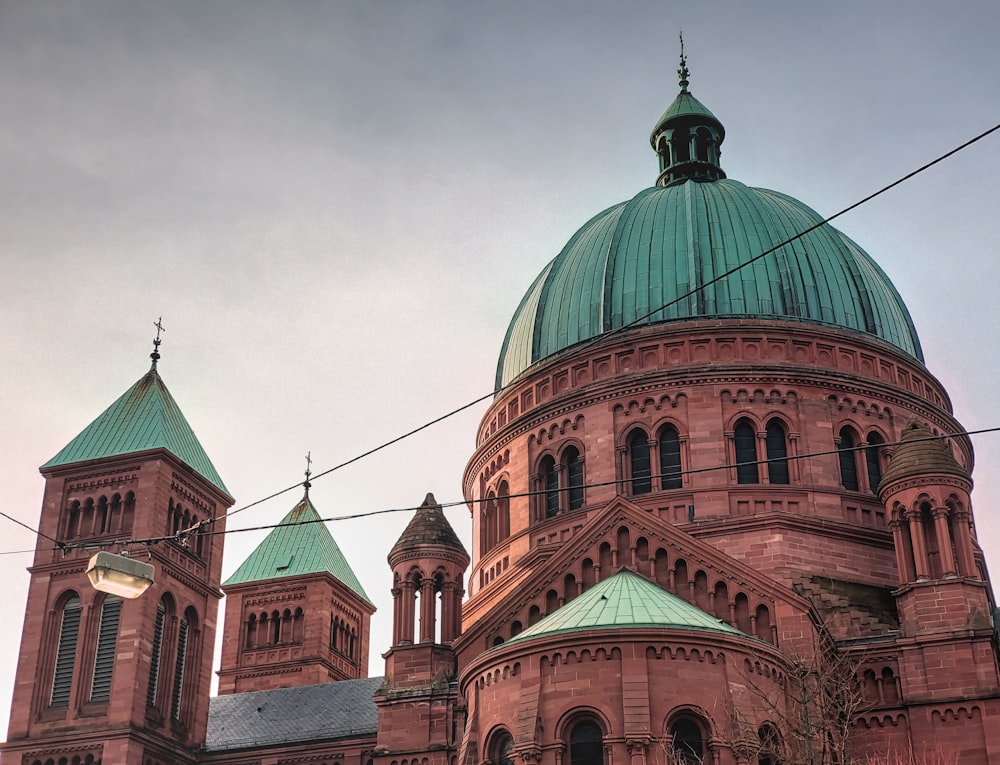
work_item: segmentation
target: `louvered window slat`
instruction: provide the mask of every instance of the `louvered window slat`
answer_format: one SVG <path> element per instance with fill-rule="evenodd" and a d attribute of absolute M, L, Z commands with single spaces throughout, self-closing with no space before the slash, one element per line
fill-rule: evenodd
<path fill-rule="evenodd" d="M 177 651 L 177 656 L 174 675 L 174 684 L 171 705 L 171 717 L 176 720 L 180 720 L 187 647 L 189 625 L 187 619 L 182 619 L 179 625 Z"/>
<path fill-rule="evenodd" d="M 51 706 L 58 707 L 64 707 L 69 705 L 70 695 L 81 616 L 81 601 L 76 596 L 67 601 L 63 608 L 50 701 Z"/>
<path fill-rule="evenodd" d="M 159 674 L 161 661 L 163 632 L 166 613 L 165 608 L 162 602 L 158 605 L 154 629 L 154 633 L 151 654 L 151 664 L 149 680 L 147 690 L 147 706 L 156 707 Z"/>
<path fill-rule="evenodd" d="M 91 702 L 106 702 L 110 699 L 112 675 L 116 650 L 117 637 L 120 619 L 121 601 L 117 596 L 109 595 L 104 601 L 102 608 L 101 617 L 91 693 Z"/>

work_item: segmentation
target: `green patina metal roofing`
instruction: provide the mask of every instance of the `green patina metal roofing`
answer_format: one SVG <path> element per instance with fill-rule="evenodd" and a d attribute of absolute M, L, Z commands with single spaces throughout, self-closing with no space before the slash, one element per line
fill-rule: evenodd
<path fill-rule="evenodd" d="M 635 628 L 694 629 L 747 637 L 744 633 L 667 592 L 629 569 L 623 570 L 595 585 L 551 614 L 509 640 L 505 645 L 540 637 L 585 630 L 619 630 Z"/>
<path fill-rule="evenodd" d="M 715 115 L 688 91 L 682 90 L 657 122 L 653 132 L 654 136 L 664 124 L 670 121 L 689 118 L 713 121 L 721 130 L 723 126 Z"/>
<path fill-rule="evenodd" d="M 153 367 L 105 411 L 51 459 L 41 466 L 42 470 L 75 463 L 164 448 L 228 495 L 228 491 L 183 414 L 156 370 L 155 362 Z"/>
<path fill-rule="evenodd" d="M 319 573 L 329 573 L 367 602 L 371 602 L 337 544 L 310 500 L 307 494 L 268 535 L 225 582 L 225 586 Z"/>
<path fill-rule="evenodd" d="M 632 199 L 603 211 L 583 225 L 534 281 L 514 314 L 503 344 L 497 371 L 497 387 L 513 381 L 530 366 L 577 344 L 636 322 L 641 325 L 693 319 L 743 317 L 794 320 L 846 329 L 880 338 L 922 362 L 921 348 L 910 315 L 895 287 L 871 257 L 845 235 L 826 224 L 718 282 L 705 286 L 709 281 L 814 226 L 823 219 L 800 201 L 778 192 L 750 187 L 728 178 L 710 182 L 688 181 L 665 187 L 646 188 Z"/>

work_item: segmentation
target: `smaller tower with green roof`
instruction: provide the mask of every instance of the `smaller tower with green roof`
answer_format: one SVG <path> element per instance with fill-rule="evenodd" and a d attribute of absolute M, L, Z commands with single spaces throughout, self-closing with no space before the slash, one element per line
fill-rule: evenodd
<path fill-rule="evenodd" d="M 309 498 L 308 470 L 304 497 L 225 582 L 226 608 L 219 686 L 219 695 L 309 685 L 318 683 L 367 677 L 370 620 L 375 608 Z"/>

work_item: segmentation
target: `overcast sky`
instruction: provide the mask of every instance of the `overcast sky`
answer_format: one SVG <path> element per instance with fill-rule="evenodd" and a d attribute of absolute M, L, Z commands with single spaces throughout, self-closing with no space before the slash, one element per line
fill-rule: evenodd
<path fill-rule="evenodd" d="M 0 2 L 0 326 L 4 512 L 36 527 L 43 485 L 37 470 L 148 369 L 154 320 L 161 315 L 166 328 L 159 370 L 240 507 L 300 481 L 308 450 L 320 472 L 490 391 L 505 325 L 532 279 L 584 221 L 653 183 L 658 169 L 647 135 L 676 92 L 677 30 L 684 28 L 693 92 L 727 127 L 722 163 L 731 178 L 791 194 L 827 216 L 1000 121 L 1000 8 L 994 0 L 962 2 L 537 2 Z M 1000 426 L 991 380 L 1000 378 L 998 343 L 1000 132 L 837 222 L 882 265 L 910 307 L 930 369 L 950 392 L 958 419 L 969 429 Z M 324 517 L 418 505 L 429 490 L 442 502 L 461 500 L 461 478 L 483 405 L 314 483 L 312 498 Z M 410 516 L 401 514 L 329 525 L 378 610 L 373 623 L 371 673 L 380 675 L 392 617 L 386 554 Z M 976 436 L 974 513 L 989 563 L 1000 573 L 1000 434 Z M 0 517 L 0 568 L 8 613 L 22 614 L 31 557 L 33 534 Z M 7 719 L 21 620 L 0 620 L 0 732 Z M 302 496 L 300 488 L 233 517 L 230 529 L 277 522 Z M 264 535 L 259 532 L 228 535 L 223 575 L 229 575 Z M 454 508 L 448 517 L 468 545 L 472 525 L 467 508 Z"/>

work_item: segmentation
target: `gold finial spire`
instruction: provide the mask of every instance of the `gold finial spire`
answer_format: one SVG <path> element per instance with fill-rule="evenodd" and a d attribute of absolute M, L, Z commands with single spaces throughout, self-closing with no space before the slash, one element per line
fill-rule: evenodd
<path fill-rule="evenodd" d="M 687 65 L 684 47 L 683 33 L 681 31 L 679 35 L 680 43 L 680 67 L 677 72 L 682 93 L 686 93 L 689 83 L 690 72 Z"/>
<path fill-rule="evenodd" d="M 305 491 L 307 497 L 311 486 L 310 478 L 311 474 L 311 451 L 309 451 L 305 457 L 307 466 L 304 474 L 305 476 L 305 480 L 303 484 Z"/>
<path fill-rule="evenodd" d="M 150 356 L 154 370 L 160 357 L 158 349 L 162 341 L 160 337 L 161 332 L 165 332 L 165 329 L 162 324 L 162 316 L 153 324 L 157 329 L 156 336 L 153 341 L 154 349 Z"/>

